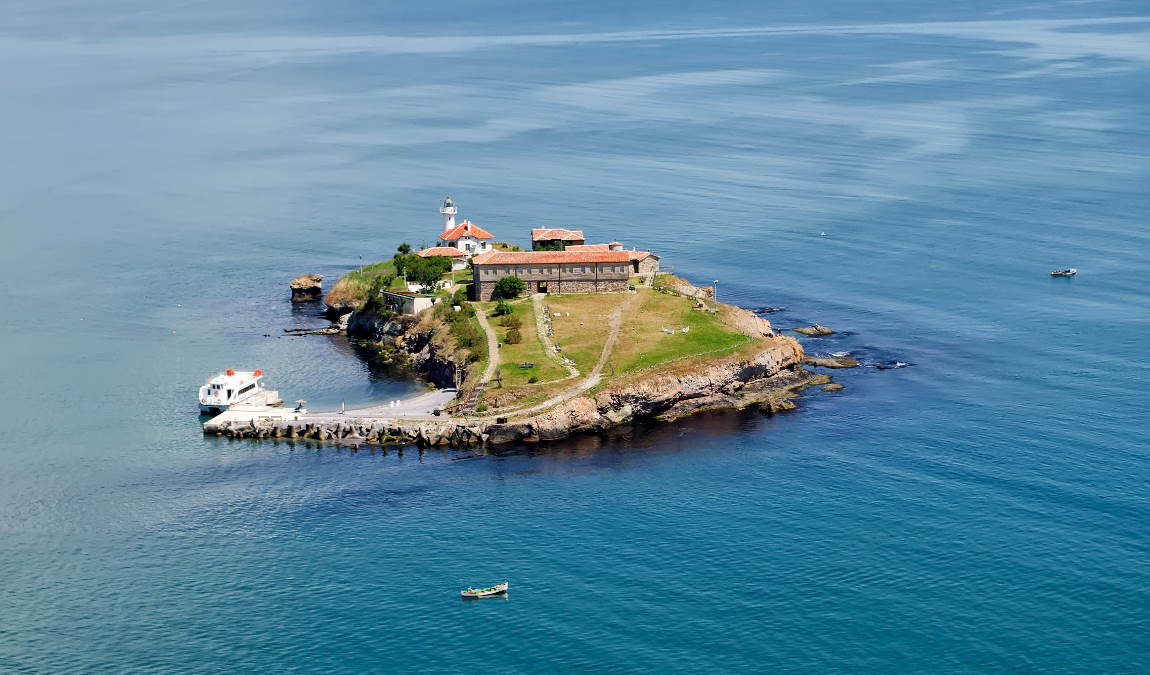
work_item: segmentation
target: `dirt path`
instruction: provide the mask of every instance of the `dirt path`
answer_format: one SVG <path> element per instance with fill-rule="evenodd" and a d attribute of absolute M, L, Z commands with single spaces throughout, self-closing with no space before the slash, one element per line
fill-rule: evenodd
<path fill-rule="evenodd" d="M 581 374 L 570 360 L 557 353 L 551 340 L 547 333 L 546 323 L 544 319 L 542 300 L 545 296 L 541 294 L 534 294 L 531 298 L 533 305 L 537 332 L 548 357 L 566 369 L 568 373 L 567 379 L 577 377 Z"/>
<path fill-rule="evenodd" d="M 477 385 L 482 386 L 486 385 L 494 375 L 500 364 L 500 358 L 498 341 L 496 333 L 488 322 L 486 312 L 482 310 L 476 309 L 476 317 L 486 336 L 488 349 L 488 363 Z"/>
<path fill-rule="evenodd" d="M 575 384 L 570 388 L 545 401 L 526 408 L 502 411 L 497 415 L 479 419 L 493 420 L 499 417 L 517 416 L 539 412 L 560 404 L 577 396 L 598 385 L 601 379 L 601 372 L 608 361 L 618 337 L 625 316 L 639 301 L 642 295 L 636 293 L 609 314 L 609 333 L 598 361 L 586 378 Z"/>

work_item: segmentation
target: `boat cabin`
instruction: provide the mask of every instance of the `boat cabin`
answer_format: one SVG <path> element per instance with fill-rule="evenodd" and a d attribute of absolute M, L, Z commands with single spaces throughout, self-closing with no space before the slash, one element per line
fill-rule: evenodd
<path fill-rule="evenodd" d="M 232 405 L 251 397 L 261 390 L 262 369 L 251 371 L 237 371 L 229 368 L 225 372 L 209 379 L 199 390 L 199 400 L 201 412 L 210 414 L 223 412 Z"/>

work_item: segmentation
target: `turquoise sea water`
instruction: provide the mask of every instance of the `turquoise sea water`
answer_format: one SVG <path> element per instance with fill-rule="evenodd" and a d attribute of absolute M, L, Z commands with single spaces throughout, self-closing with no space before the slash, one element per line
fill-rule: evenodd
<path fill-rule="evenodd" d="M 0 487 L 0 672 L 1144 672 L 1150 669 L 1150 451 L 1145 440 L 1150 226 L 1150 12 L 1142 2 L 806 3 L 537 3 L 187 2 L 16 0 L 0 25 L 1 262 L 8 278 L 2 299 Z M 782 329 L 817 321 L 842 331 L 806 347 L 913 366 L 836 373 L 846 391 L 808 395 L 794 415 L 726 414 L 478 457 L 463 451 L 371 450 L 203 439 L 194 407 L 196 386 L 219 367 L 263 367 L 283 393 L 318 408 L 398 398 L 417 387 L 367 366 L 338 339 L 280 337 L 283 327 L 318 324 L 313 308 L 291 309 L 285 282 L 304 271 L 331 275 L 436 236 L 438 200 L 450 192 L 466 216 L 506 239 L 523 241 L 531 225 L 580 225 L 592 239 L 652 247 L 673 270 L 699 282 L 718 278 L 720 298 L 748 307 L 785 307 L 768 317 Z M 458 587 L 510 579 L 508 599 L 461 603 Z M 1074 265 L 1077 279 L 1050 279 L 1048 269 Z"/>

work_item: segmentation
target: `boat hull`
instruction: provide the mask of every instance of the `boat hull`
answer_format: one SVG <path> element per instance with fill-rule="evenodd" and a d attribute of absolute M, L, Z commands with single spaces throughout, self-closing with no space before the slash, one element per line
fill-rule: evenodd
<path fill-rule="evenodd" d="M 510 584 L 504 583 L 489 588 L 481 589 L 465 589 L 460 591 L 462 599 L 478 599 L 506 595 Z"/>

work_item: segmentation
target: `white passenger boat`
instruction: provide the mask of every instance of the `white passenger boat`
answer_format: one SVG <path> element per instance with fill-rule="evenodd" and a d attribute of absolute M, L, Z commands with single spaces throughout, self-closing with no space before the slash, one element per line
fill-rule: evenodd
<path fill-rule="evenodd" d="M 263 390 L 261 381 L 263 374 L 261 368 L 253 371 L 238 371 L 230 368 L 226 371 L 209 379 L 199 390 L 199 401 L 201 413 L 212 414 L 222 413 L 232 405 L 250 398 Z"/>

